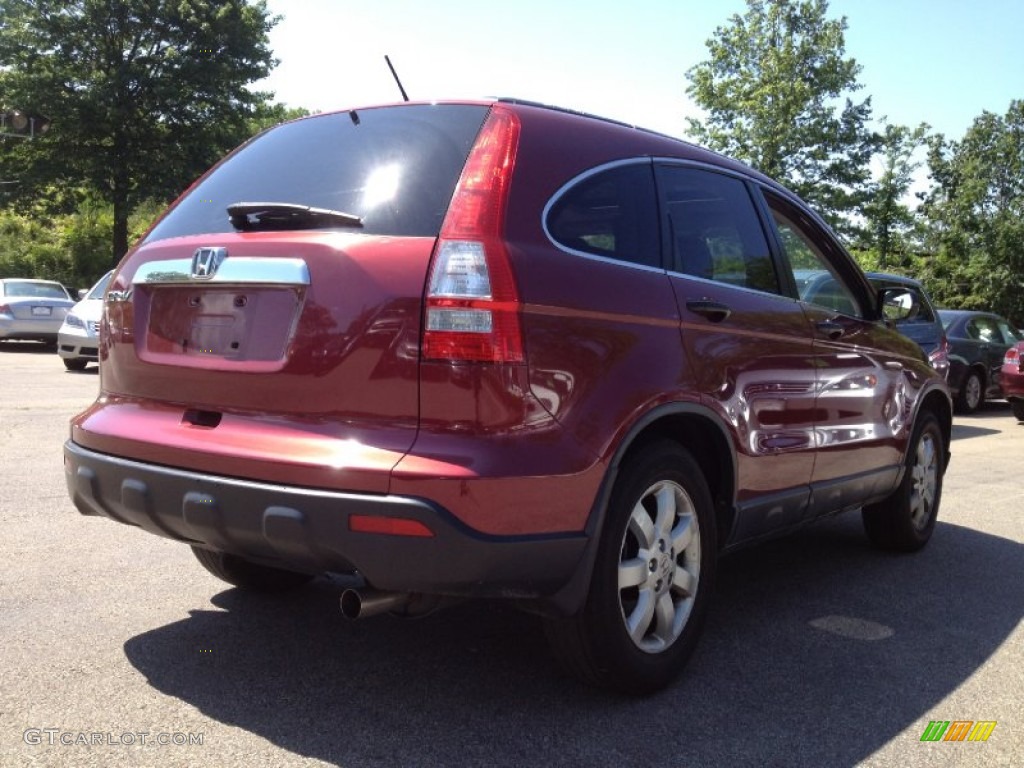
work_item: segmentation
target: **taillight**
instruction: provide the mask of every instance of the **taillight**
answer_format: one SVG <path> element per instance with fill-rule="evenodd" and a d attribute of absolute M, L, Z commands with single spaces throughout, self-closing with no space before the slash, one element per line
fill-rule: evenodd
<path fill-rule="evenodd" d="M 948 365 L 949 343 L 947 338 L 943 336 L 938 345 L 929 355 L 929 360 L 936 369 L 942 365 Z"/>
<path fill-rule="evenodd" d="M 466 361 L 519 362 L 524 360 L 519 299 L 503 234 L 509 189 L 519 139 L 520 122 L 514 113 L 495 106 L 488 116 L 470 153 L 450 205 L 433 254 L 426 296 L 422 354 L 425 359 Z"/>
<path fill-rule="evenodd" d="M 1006 352 L 1003 361 L 1004 365 L 1016 365 L 1020 371 L 1024 371 L 1024 357 L 1021 356 L 1020 351 L 1017 347 L 1010 347 Z"/>
<path fill-rule="evenodd" d="M 944 376 L 948 373 L 949 367 L 949 357 L 950 345 L 947 338 L 943 335 L 937 347 L 930 352 L 928 356 L 929 361 L 933 368 Z"/>
<path fill-rule="evenodd" d="M 11 310 L 10 305 L 4 304 L 0 304 L 0 314 L 9 314 L 7 315 L 13 314 Z"/>

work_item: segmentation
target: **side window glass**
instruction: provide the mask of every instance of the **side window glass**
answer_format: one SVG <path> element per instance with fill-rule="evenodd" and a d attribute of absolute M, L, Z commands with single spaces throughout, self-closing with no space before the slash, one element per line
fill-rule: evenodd
<path fill-rule="evenodd" d="M 721 174 L 682 166 L 660 165 L 657 169 L 658 185 L 672 257 L 672 269 L 686 274 L 766 292 L 780 293 L 779 280 L 772 261 L 766 237 L 747 187 L 741 180 Z"/>
<path fill-rule="evenodd" d="M 1019 334 L 1007 323 L 1000 321 L 998 325 L 1003 337 L 1004 343 L 1011 344 L 1021 340 Z"/>
<path fill-rule="evenodd" d="M 826 309 L 852 316 L 861 316 L 859 302 L 834 269 L 813 238 L 796 219 L 789 207 L 769 197 L 770 208 L 786 258 L 792 271 L 801 300 Z"/>
<path fill-rule="evenodd" d="M 646 162 L 610 168 L 587 177 L 565 192 L 549 209 L 545 223 L 549 237 L 558 244 L 575 251 L 652 267 L 661 267 L 655 188 L 650 164 Z"/>
<path fill-rule="evenodd" d="M 971 335 L 978 340 L 988 343 L 996 342 L 1001 343 L 1002 338 L 996 323 L 989 318 L 979 317 L 973 323 L 971 330 Z"/>

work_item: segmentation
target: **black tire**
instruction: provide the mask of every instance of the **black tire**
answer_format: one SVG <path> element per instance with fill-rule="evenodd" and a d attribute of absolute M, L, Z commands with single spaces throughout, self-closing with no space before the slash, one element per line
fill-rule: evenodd
<path fill-rule="evenodd" d="M 70 371 L 75 371 L 79 372 L 85 370 L 89 361 L 83 359 L 75 358 L 62 358 L 65 368 Z"/>
<path fill-rule="evenodd" d="M 985 383 L 981 374 L 975 370 L 969 370 L 966 374 L 957 395 L 955 405 L 958 413 L 968 415 L 975 413 L 983 404 L 985 400 Z"/>
<path fill-rule="evenodd" d="M 944 470 L 945 452 L 944 438 L 936 416 L 926 411 L 921 413 L 915 426 L 907 456 L 904 476 L 898 488 L 882 502 L 864 507 L 862 514 L 865 530 L 872 544 L 882 549 L 911 552 L 919 550 L 927 544 L 933 532 L 941 499 Z"/>
<path fill-rule="evenodd" d="M 1024 422 L 1024 400 L 1019 400 L 1015 399 L 1015 400 L 1010 401 L 1011 411 L 1017 420 Z"/>
<path fill-rule="evenodd" d="M 553 652 L 568 669 L 585 682 L 621 693 L 648 694 L 665 687 L 678 676 L 692 653 L 705 619 L 717 563 L 717 547 L 711 495 L 698 463 L 678 443 L 665 440 L 645 446 L 623 466 L 610 499 L 585 605 L 577 615 L 563 619 L 547 619 L 546 628 Z M 620 589 L 620 578 L 637 583 Z M 635 628 L 632 637 L 627 625 L 631 620 Z M 666 516 L 658 526 L 659 511 Z"/>
<path fill-rule="evenodd" d="M 254 563 L 234 555 L 193 546 L 192 551 L 202 566 L 217 578 L 238 587 L 260 592 L 274 592 L 295 589 L 306 584 L 314 578 L 312 575 L 274 568 Z"/>

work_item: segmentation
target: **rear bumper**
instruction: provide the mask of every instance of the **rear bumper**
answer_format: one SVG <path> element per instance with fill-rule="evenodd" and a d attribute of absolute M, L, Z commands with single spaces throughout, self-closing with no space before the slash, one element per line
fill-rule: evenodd
<path fill-rule="evenodd" d="M 89 450 L 69 440 L 64 447 L 65 475 L 70 496 L 81 514 L 103 516 L 160 536 L 237 555 L 264 564 L 310 573 L 359 571 L 369 585 L 384 590 L 447 595 L 536 599 L 552 596 L 570 580 L 581 561 L 588 539 L 584 533 L 507 536 L 486 535 L 468 528 L 445 509 L 425 499 L 406 496 L 338 492 L 262 483 L 140 463 Z M 351 514 L 401 518 L 419 521 L 435 534 L 429 538 L 350 531 L 349 522 Z"/>
<path fill-rule="evenodd" d="M 0 319 L 0 340 L 34 340 L 52 342 L 56 341 L 59 329 L 63 321 L 62 319 L 28 319 L 5 316 Z"/>

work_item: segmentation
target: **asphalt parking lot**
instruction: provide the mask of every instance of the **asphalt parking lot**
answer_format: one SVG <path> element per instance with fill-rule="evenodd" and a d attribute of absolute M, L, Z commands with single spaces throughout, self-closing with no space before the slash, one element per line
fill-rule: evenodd
<path fill-rule="evenodd" d="M 0 545 L 0 765 L 108 766 L 717 766 L 1018 766 L 1024 764 L 1024 543 L 1024 431 L 1003 403 L 991 403 L 975 417 L 957 419 L 939 522 L 931 545 L 913 557 L 882 554 L 869 548 L 856 515 L 842 516 L 723 560 L 711 618 L 694 658 L 678 685 L 647 699 L 623 699 L 588 690 L 560 673 L 548 653 L 537 619 L 500 604 L 465 604 L 411 622 L 386 616 L 350 624 L 338 612 L 339 582 L 326 579 L 291 597 L 254 597 L 229 588 L 202 570 L 185 546 L 76 512 L 67 497 L 60 458 L 69 418 L 94 399 L 99 384 L 95 366 L 80 374 L 66 373 L 56 353 L 11 343 L 0 345 Z M 921 742 L 930 721 L 993 721 L 997 724 L 985 742 Z"/>

